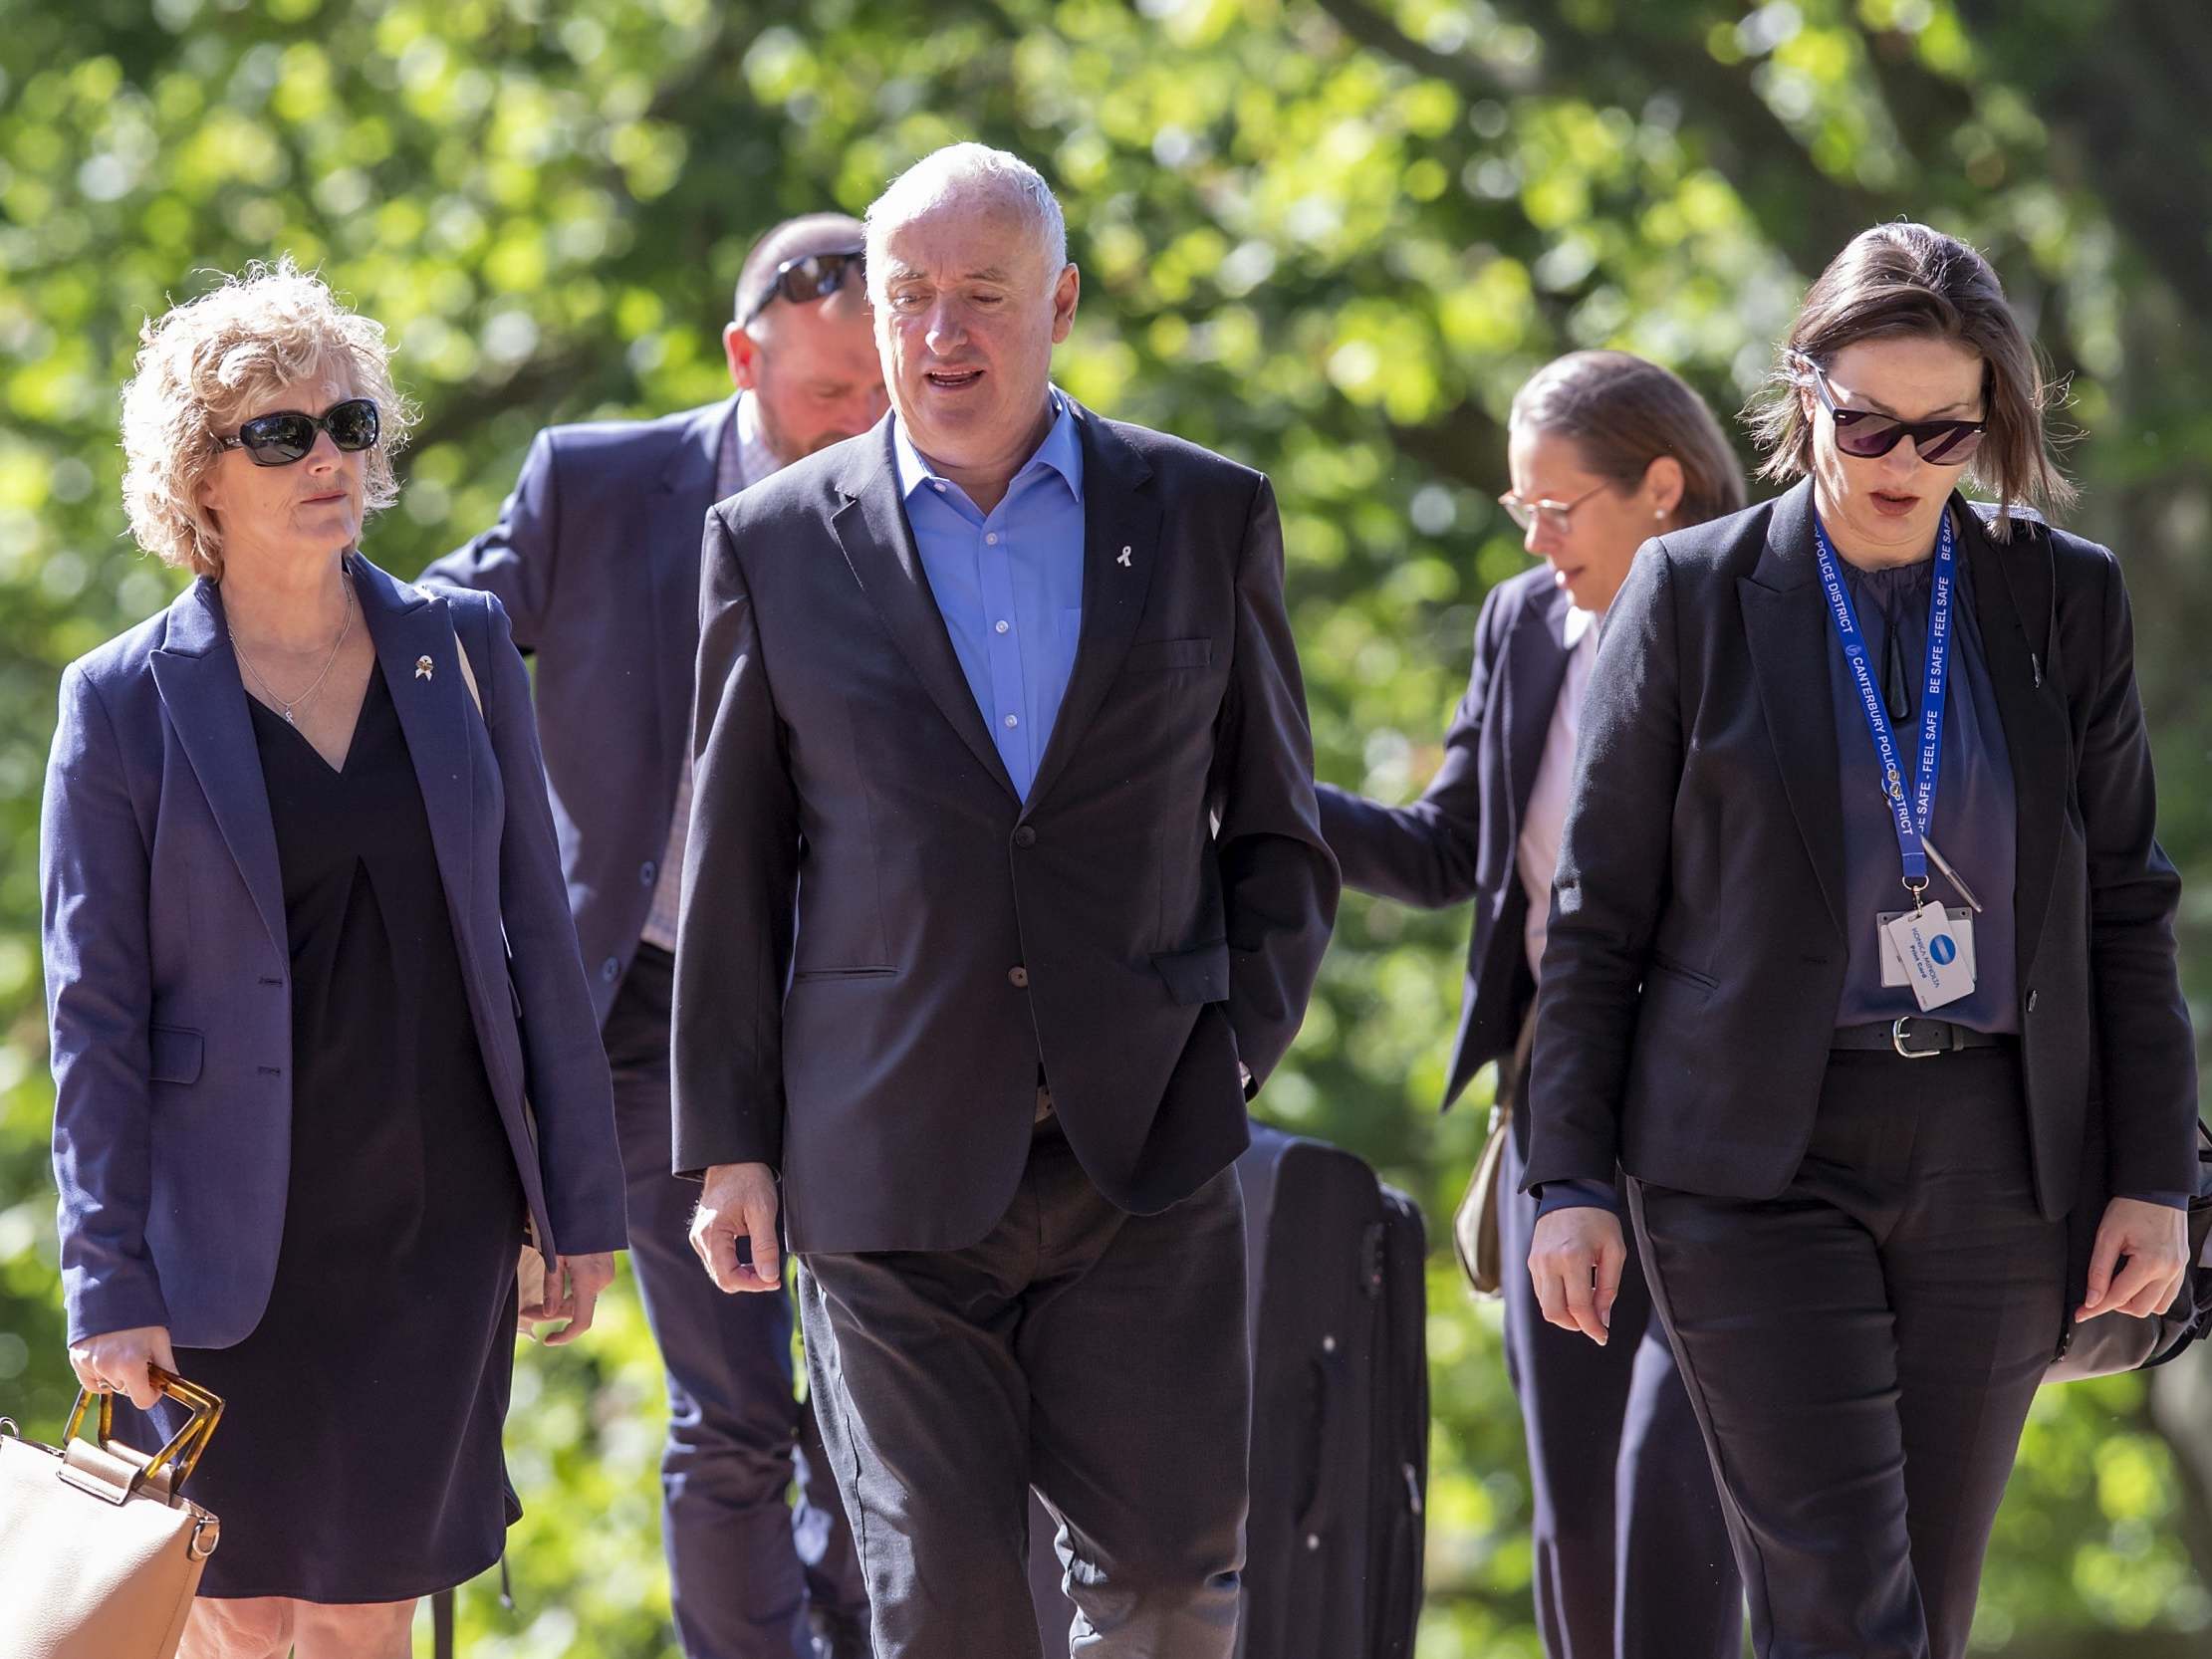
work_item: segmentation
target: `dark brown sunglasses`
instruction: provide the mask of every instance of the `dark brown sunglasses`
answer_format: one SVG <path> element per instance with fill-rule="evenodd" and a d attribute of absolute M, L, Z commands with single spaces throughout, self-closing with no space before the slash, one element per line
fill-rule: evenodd
<path fill-rule="evenodd" d="M 1987 421 L 1941 420 L 1905 421 L 1871 411 L 1839 407 L 1818 364 L 1802 354 L 1791 354 L 1802 369 L 1801 383 L 1810 383 L 1834 422 L 1838 448 L 1852 457 L 1872 459 L 1885 455 L 1904 437 L 1911 436 L 1920 460 L 1945 467 L 1963 465 L 1975 454 L 1987 430 Z"/>

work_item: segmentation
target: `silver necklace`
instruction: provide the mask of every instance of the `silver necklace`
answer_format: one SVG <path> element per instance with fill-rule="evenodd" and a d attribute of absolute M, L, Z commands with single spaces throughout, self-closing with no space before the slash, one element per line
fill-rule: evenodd
<path fill-rule="evenodd" d="M 350 633 L 355 611 L 351 583 L 342 576 L 342 588 L 346 600 L 346 614 L 344 623 L 321 670 L 311 685 L 297 697 L 288 701 L 275 691 L 266 678 L 252 662 L 234 634 L 232 640 L 235 654 L 287 723 L 296 725 L 295 711 L 312 700 L 326 681 Z"/>

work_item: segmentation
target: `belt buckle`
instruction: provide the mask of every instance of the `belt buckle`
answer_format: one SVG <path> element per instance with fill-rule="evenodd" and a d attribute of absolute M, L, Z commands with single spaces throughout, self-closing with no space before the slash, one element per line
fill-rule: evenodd
<path fill-rule="evenodd" d="M 1906 1046 L 1906 1027 L 1913 1022 L 1913 1017 L 1902 1017 L 1892 1022 L 1891 1041 L 1894 1052 L 1901 1057 L 1910 1060 L 1935 1058 L 1949 1051 L 1950 1045 L 1947 1041 L 1935 1048 L 1923 1049 L 1911 1049 Z"/>

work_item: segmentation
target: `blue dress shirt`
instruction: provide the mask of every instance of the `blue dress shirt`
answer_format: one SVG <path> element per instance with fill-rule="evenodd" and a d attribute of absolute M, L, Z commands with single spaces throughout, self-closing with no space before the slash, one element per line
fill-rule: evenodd
<path fill-rule="evenodd" d="M 1051 394 L 1056 417 L 1038 448 L 1013 478 L 1004 497 L 988 515 L 916 450 L 894 415 L 893 445 L 900 491 L 925 575 L 969 686 L 1012 782 L 1026 801 L 1073 669 L 1081 630 L 1085 530 L 1082 451 L 1070 405 L 1056 390 Z"/>

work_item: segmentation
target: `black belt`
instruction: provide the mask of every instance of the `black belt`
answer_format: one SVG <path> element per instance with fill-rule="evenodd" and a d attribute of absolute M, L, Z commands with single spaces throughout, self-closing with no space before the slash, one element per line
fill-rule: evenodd
<path fill-rule="evenodd" d="M 1981 1032 L 1940 1020 L 1921 1017 L 1908 1017 L 1890 1021 L 1835 1028 L 1830 1047 L 1835 1051 L 1891 1052 L 1906 1059 L 1922 1059 L 1963 1050 L 2001 1047 L 2014 1040 L 2009 1037 Z"/>

